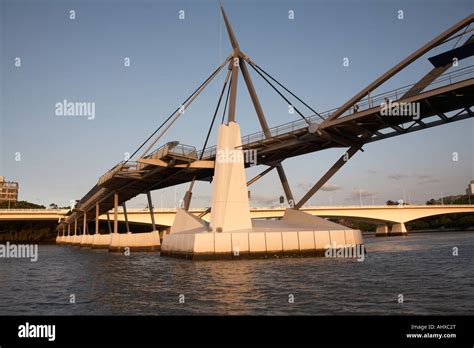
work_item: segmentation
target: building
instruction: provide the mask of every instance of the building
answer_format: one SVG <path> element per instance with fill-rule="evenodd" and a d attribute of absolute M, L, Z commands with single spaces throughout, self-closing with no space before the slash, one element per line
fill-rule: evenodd
<path fill-rule="evenodd" d="M 474 180 L 471 180 L 471 181 L 468 187 L 467 192 L 468 195 L 474 195 Z"/>
<path fill-rule="evenodd" d="M 13 182 L 5 181 L 5 178 L 2 176 L 0 176 L 0 203 L 5 202 L 15 202 L 18 200 L 18 196 L 19 186 L 17 182 Z"/>

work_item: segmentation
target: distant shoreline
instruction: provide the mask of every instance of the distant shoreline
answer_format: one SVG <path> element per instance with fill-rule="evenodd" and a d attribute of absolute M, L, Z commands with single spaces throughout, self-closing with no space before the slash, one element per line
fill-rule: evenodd
<path fill-rule="evenodd" d="M 412 234 L 413 233 L 448 233 L 453 232 L 451 233 L 464 232 L 474 232 L 474 228 L 471 228 L 462 230 L 458 229 L 436 229 L 422 230 L 418 230 L 408 231 L 408 235 Z M 371 236 L 371 235 L 375 236 L 375 232 L 363 232 L 361 233 L 365 236 Z"/>

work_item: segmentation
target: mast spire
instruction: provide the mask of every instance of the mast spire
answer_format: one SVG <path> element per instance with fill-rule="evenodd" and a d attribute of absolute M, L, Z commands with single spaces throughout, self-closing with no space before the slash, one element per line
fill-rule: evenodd
<path fill-rule="evenodd" d="M 240 55 L 240 50 L 238 42 L 235 36 L 234 32 L 223 7 L 221 3 L 220 7 L 224 20 L 225 24 L 229 37 L 232 46 L 236 55 Z"/>

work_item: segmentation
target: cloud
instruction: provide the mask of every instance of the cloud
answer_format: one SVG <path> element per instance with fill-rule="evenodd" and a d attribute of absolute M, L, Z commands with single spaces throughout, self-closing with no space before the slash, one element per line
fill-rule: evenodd
<path fill-rule="evenodd" d="M 337 191 L 341 190 L 342 188 L 340 185 L 331 183 L 325 183 L 320 189 L 320 191 L 330 192 Z M 305 192 L 309 191 L 313 185 L 313 184 L 304 183 L 300 182 L 301 183 L 297 183 L 297 187 L 301 189 Z"/>
<path fill-rule="evenodd" d="M 436 178 L 429 174 L 425 174 L 415 173 L 410 175 L 401 173 L 393 173 L 386 176 L 390 179 L 395 180 L 410 179 L 414 179 L 418 180 L 417 184 L 419 185 L 421 184 L 436 183 L 440 180 Z"/>
<path fill-rule="evenodd" d="M 394 174 L 389 174 L 387 177 L 390 179 L 395 180 L 399 180 L 409 177 L 408 175 L 400 173 L 392 173 Z"/>
<path fill-rule="evenodd" d="M 274 195 L 272 196 L 268 195 L 252 194 L 251 193 L 250 201 L 257 203 L 266 205 L 270 205 L 279 203 L 279 196 Z"/>
<path fill-rule="evenodd" d="M 322 191 L 331 192 L 340 190 L 343 188 L 339 185 L 330 183 L 327 183 L 323 185 L 320 190 Z"/>
<path fill-rule="evenodd" d="M 364 199 L 371 198 L 375 197 L 377 194 L 377 192 L 373 192 L 362 189 L 361 190 L 355 189 L 354 189 L 351 194 L 346 200 L 359 200 L 360 198 Z"/>

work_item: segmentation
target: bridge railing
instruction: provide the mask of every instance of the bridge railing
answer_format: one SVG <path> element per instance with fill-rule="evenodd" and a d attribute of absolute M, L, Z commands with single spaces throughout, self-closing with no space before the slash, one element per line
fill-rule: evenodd
<path fill-rule="evenodd" d="M 363 99 L 358 104 L 358 112 L 379 106 L 385 101 L 390 100 L 393 102 L 398 100 L 416 84 L 415 83 L 375 95 L 369 95 Z M 425 92 L 446 85 L 461 81 L 474 76 L 474 64 L 466 67 L 447 72 L 443 74 L 427 86 L 426 88 L 418 90 L 418 92 Z M 342 115 L 352 114 L 354 110 L 349 110 Z"/>
<path fill-rule="evenodd" d="M 397 101 L 409 90 L 417 83 L 414 83 L 409 85 L 375 95 L 366 97 L 359 102 L 357 112 L 369 109 L 376 106 L 380 106 L 385 100 Z M 422 91 L 426 91 L 437 88 L 474 77 L 474 65 L 469 66 L 444 73 Z M 307 121 L 300 119 L 270 128 L 271 137 L 276 137 L 285 134 L 290 134 L 308 127 Z M 246 145 L 266 139 L 264 132 L 260 131 L 241 137 L 242 145 Z M 214 157 L 216 153 L 216 147 L 212 146 L 204 150 L 203 160 Z M 316 114 L 305 118 L 312 123 L 319 123 L 320 119 Z M 325 119 L 339 108 L 335 108 L 319 114 Z M 352 109 L 345 112 L 342 117 L 356 112 Z"/>
<path fill-rule="evenodd" d="M 27 212 L 25 213 L 31 212 L 35 212 L 54 213 L 59 213 L 64 212 L 69 210 L 67 209 L 43 209 L 40 208 L 36 209 L 0 209 L 0 213 L 13 212 L 11 213 L 20 212 Z"/>

